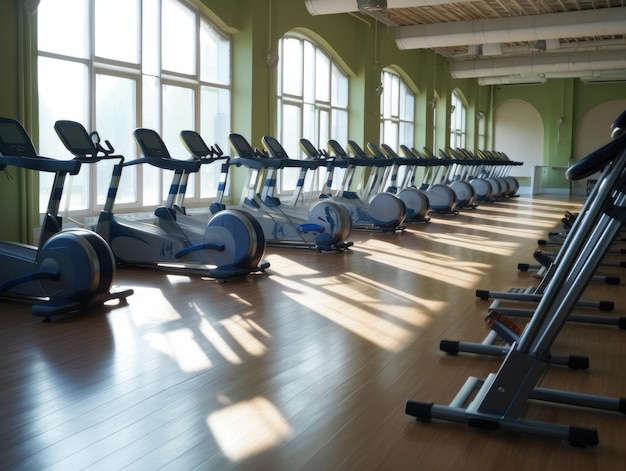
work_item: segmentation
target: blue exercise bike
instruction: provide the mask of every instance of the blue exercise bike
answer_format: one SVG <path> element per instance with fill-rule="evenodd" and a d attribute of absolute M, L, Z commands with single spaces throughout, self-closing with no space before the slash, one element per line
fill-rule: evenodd
<path fill-rule="evenodd" d="M 83 229 L 62 230 L 62 221 L 58 213 L 66 176 L 78 174 L 82 163 L 76 160 L 62 161 L 37 155 L 31 140 L 21 123 L 11 118 L 0 118 L 0 170 L 6 171 L 11 167 L 54 173 L 54 179 L 37 246 L 7 241 L 0 242 L 0 297 L 32 303 L 31 312 L 48 320 L 53 316 L 99 306 L 112 299 L 124 300 L 134 292 L 127 290 L 116 293 L 110 292 L 116 269 L 115 261 L 110 248 L 104 239 L 94 232 Z"/>
<path fill-rule="evenodd" d="M 197 172 L 201 163 L 195 160 L 173 160 L 153 133 L 141 128 L 135 131 L 135 137 L 140 136 L 138 142 L 147 156 L 127 161 L 120 155 L 113 155 L 114 149 L 107 140 L 104 148 L 96 131 L 89 134 L 80 123 L 65 120 L 55 122 L 55 130 L 67 149 L 80 160 L 89 161 L 95 156 L 102 154 L 119 161 L 114 167 L 106 202 L 98 220 L 96 231 L 109 243 L 119 264 L 153 268 L 175 273 L 205 276 L 223 280 L 263 271 L 270 265 L 266 262 L 260 263 L 265 247 L 265 241 L 263 233 L 254 220 L 238 211 L 225 211 L 214 217 L 202 228 L 186 226 L 178 222 L 180 216 L 174 209 L 161 206 L 156 209 L 154 222 L 139 221 L 115 215 L 113 209 L 123 168 L 135 165 L 150 165 L 162 169 L 177 172 Z"/>

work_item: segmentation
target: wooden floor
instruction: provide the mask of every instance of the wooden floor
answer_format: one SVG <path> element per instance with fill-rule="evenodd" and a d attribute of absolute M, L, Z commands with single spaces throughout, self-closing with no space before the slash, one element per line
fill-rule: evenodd
<path fill-rule="evenodd" d="M 537 239 L 556 227 L 565 210 L 576 211 L 581 203 L 540 196 L 481 206 L 456 217 L 434 217 L 430 224 L 410 226 L 404 234 L 353 233 L 354 249 L 341 255 L 268 248 L 266 258 L 271 264 L 269 272 L 226 283 L 135 269 L 119 269 L 115 285 L 136 290 L 126 306 L 109 306 L 45 323 L 31 315 L 27 305 L 3 303 L 0 348 L 2 387 L 0 407 L 0 468 L 15 470 L 158 470 L 413 470 L 458 469 L 607 470 L 626 469 L 625 418 L 617 414 L 531 402 L 526 417 L 598 429 L 601 444 L 592 448 L 576 448 L 564 443 L 503 433 L 472 430 L 463 425 L 444 422 L 419 423 L 403 412 L 408 399 L 448 404 L 469 375 L 482 377 L 498 369 L 501 360 L 468 355 L 448 356 L 439 351 L 440 339 L 480 342 L 488 332 L 484 319 L 489 303 L 475 297 L 475 289 L 506 290 L 538 283 L 531 274 L 518 272 L 518 262 L 531 262 Z M 626 395 L 626 379 L 622 362 L 626 354 L 625 332 L 614 328 L 569 323 L 560 334 L 552 351 L 590 356 L 591 368 L 583 372 L 552 366 L 541 381 L 543 386 L 613 396 Z M 624 290 L 621 286 L 591 285 L 583 297 L 616 301 L 615 316 L 626 315 Z M 602 273 L 620 275 L 618 268 L 602 268 Z"/>

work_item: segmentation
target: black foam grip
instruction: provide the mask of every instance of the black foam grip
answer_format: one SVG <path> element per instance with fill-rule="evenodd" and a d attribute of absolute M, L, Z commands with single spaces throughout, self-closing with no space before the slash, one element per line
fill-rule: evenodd
<path fill-rule="evenodd" d="M 569 167 L 565 174 L 566 178 L 570 180 L 580 180 L 600 171 L 613 160 L 618 157 L 619 154 L 626 149 L 626 133 L 616 139 L 596 150 L 578 162 Z"/>

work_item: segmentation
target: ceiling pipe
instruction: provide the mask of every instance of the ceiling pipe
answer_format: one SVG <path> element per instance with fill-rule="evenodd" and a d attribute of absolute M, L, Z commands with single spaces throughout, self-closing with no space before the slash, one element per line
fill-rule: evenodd
<path fill-rule="evenodd" d="M 533 84 L 541 84 L 546 83 L 548 79 L 544 77 L 532 77 L 510 76 L 500 76 L 496 77 L 490 77 L 478 78 L 477 82 L 479 86 L 496 85 L 510 85 Z"/>
<path fill-rule="evenodd" d="M 477 79 L 478 84 L 482 86 L 487 85 L 502 85 L 525 84 L 541 84 L 546 82 L 550 79 L 576 78 L 586 83 L 599 82 L 611 82 L 626 81 L 626 70 L 593 70 L 595 71 L 577 72 L 551 73 L 542 75 L 527 76 L 513 75 L 489 77 L 481 77 Z"/>
<path fill-rule="evenodd" d="M 586 72 L 590 74 L 595 70 L 605 70 L 626 69 L 626 51 L 616 51 L 607 53 L 589 52 L 574 54 L 542 54 L 527 56 L 520 56 L 504 58 L 494 58 L 453 62 L 449 63 L 449 70 L 452 77 L 456 79 L 465 78 L 473 78 L 495 76 L 544 74 L 578 72 Z"/>
<path fill-rule="evenodd" d="M 626 82 L 626 73 L 621 75 L 605 76 L 598 77 L 590 76 L 589 77 L 585 76 L 580 77 L 580 80 L 586 84 L 599 83 L 607 83 Z"/>
<path fill-rule="evenodd" d="M 399 49 L 411 49 L 436 48 L 497 43 L 545 40 L 549 39 L 606 36 L 626 34 L 626 7 L 616 7 L 603 9 L 525 16 L 445 23 L 404 26 L 396 28 L 396 43 Z"/>
<path fill-rule="evenodd" d="M 609 73 L 613 73 L 616 71 L 593 71 L 593 73 L 589 72 L 573 72 L 551 73 L 536 75 L 512 75 L 489 77 L 479 77 L 477 81 L 479 85 L 519 84 L 525 84 L 544 83 L 548 81 L 548 79 L 559 79 L 593 77 L 599 78 L 604 76 Z M 625 72 L 621 72 L 622 76 Z"/>
<path fill-rule="evenodd" d="M 311 15 L 319 15 L 345 13 L 351 13 L 360 11 L 358 0 L 305 0 L 305 4 L 307 9 Z M 449 4 L 469 2 L 474 0 L 387 0 L 387 9 L 400 8 L 408 8 L 428 6 L 445 5 Z"/>

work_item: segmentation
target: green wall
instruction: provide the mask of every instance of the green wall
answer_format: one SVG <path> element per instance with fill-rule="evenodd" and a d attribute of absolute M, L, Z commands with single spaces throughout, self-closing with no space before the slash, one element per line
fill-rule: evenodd
<path fill-rule="evenodd" d="M 544 153 L 547 165 L 563 165 L 573 154 L 572 136 L 577 122 L 589 108 L 601 102 L 626 96 L 626 84 L 586 85 L 577 80 L 550 80 L 544 85 L 480 87 L 474 79 L 453 80 L 447 72 L 445 59 L 426 50 L 400 51 L 395 44 L 394 31 L 364 16 L 346 14 L 316 17 L 309 15 L 302 0 L 199 0 L 201 7 L 218 27 L 233 37 L 232 75 L 233 89 L 232 130 L 244 135 L 257 146 L 262 135 L 275 133 L 275 71 L 264 62 L 267 50 L 276 51 L 278 41 L 287 31 L 296 30 L 308 35 L 324 47 L 350 76 L 350 138 L 360 142 L 379 139 L 379 98 L 376 91 L 382 67 L 392 67 L 401 74 L 417 94 L 415 145 L 435 148 L 444 147 L 449 133 L 449 97 L 452 90 L 458 89 L 466 101 L 468 113 L 467 146 L 472 149 L 476 142 L 476 111 L 486 113 L 488 146 L 491 142 L 492 107 L 506 99 L 525 100 L 537 109 L 544 123 Z M 33 60 L 18 45 L 26 31 L 24 15 L 18 11 L 19 0 L 0 1 L 0 44 L 3 72 L 0 76 L 0 115 L 22 118 L 30 131 L 35 135 L 36 113 L 21 97 L 24 92 L 18 69 Z M 8 180 L 0 176 L 0 197 L 9 204 L 3 204 L 5 220 L 11 221 L 0 228 L 0 238 L 24 240 L 29 232 L 24 230 L 28 214 L 35 212 L 36 205 L 26 195 L 37 191 L 31 180 L 22 177 Z M 433 142 L 433 114 L 429 104 L 437 96 L 437 136 Z M 241 172 L 232 180 L 235 187 L 241 184 Z M 563 116 L 563 124 L 558 128 L 556 119 Z M 30 221 L 37 216 L 30 214 Z"/>
<path fill-rule="evenodd" d="M 468 113 L 472 118 L 468 124 L 468 146 L 474 146 L 476 129 L 474 118 L 475 110 L 488 111 L 490 94 L 485 87 L 479 87 L 475 80 L 452 80 L 446 70 L 445 60 L 428 50 L 402 51 L 396 47 L 394 31 L 368 17 L 351 15 L 311 16 L 305 8 L 304 1 L 284 0 L 240 0 L 226 3 L 218 0 L 202 0 L 217 16 L 218 24 L 223 24 L 227 30 L 233 32 L 234 50 L 233 76 L 235 93 L 234 100 L 233 127 L 256 143 L 264 134 L 275 133 L 275 72 L 264 63 L 265 53 L 269 50 L 276 51 L 279 39 L 287 32 L 294 30 L 308 35 L 327 50 L 350 77 L 350 137 L 358 141 L 377 140 L 379 132 L 379 99 L 377 91 L 381 69 L 391 66 L 401 74 L 417 94 L 416 115 L 416 145 L 433 147 L 432 116 L 428 105 L 436 93 L 440 98 L 437 105 L 438 124 L 437 145 L 443 147 L 448 135 L 449 123 L 449 93 L 457 88 L 467 100 Z"/>
<path fill-rule="evenodd" d="M 18 15 L 17 8 L 18 0 L 0 1 L 0 61 L 3 65 L 0 75 L 0 116 L 20 119 L 19 103 L 20 89 L 19 85 L 18 34 Z M 9 168 L 8 173 L 0 172 L 0 199 L 2 203 L 2 217 L 4 222 L 0 227 L 0 239 L 7 240 L 26 240 L 27 235 L 22 232 L 25 218 L 23 200 L 20 193 L 21 187 L 24 177 L 23 172 L 14 168 Z"/>
<path fill-rule="evenodd" d="M 18 42 L 17 17 L 17 0 L 0 2 L 0 45 L 3 45 L 0 49 L 3 67 L 3 71 L 0 75 L 0 82 L 3 91 L 0 95 L 0 109 L 4 115 L 12 117 L 17 117 L 18 111 L 18 96 L 17 92 L 18 86 L 18 51 L 17 46 Z"/>
<path fill-rule="evenodd" d="M 544 141 L 543 146 L 544 164 L 554 166 L 565 166 L 574 157 L 575 141 L 575 132 L 581 119 L 592 108 L 606 101 L 626 98 L 626 83 L 586 84 L 577 79 L 552 79 L 543 84 L 504 86 L 494 86 L 493 90 L 494 100 L 494 107 L 506 100 L 522 100 L 533 106 L 540 114 L 544 128 Z M 544 186 L 555 188 L 563 187 L 564 183 L 562 178 L 552 175 L 547 181 L 543 182 Z"/>
<path fill-rule="evenodd" d="M 626 99 L 626 82 L 617 83 L 587 84 L 580 81 L 575 81 L 572 97 L 573 109 L 573 119 L 577 122 L 581 119 L 588 110 L 604 102 L 616 99 Z"/>

